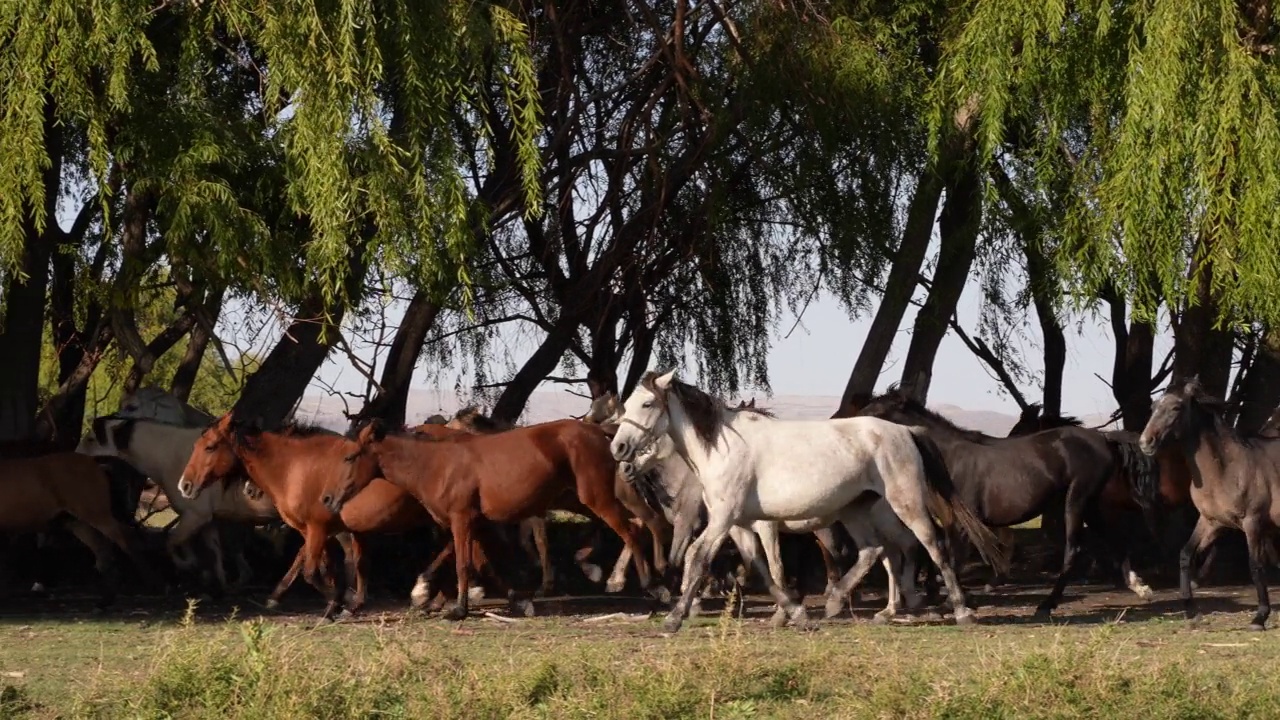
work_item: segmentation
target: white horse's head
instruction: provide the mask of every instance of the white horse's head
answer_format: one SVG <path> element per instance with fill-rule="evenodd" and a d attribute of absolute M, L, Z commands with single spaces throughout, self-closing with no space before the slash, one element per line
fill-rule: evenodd
<path fill-rule="evenodd" d="M 639 451 L 646 448 L 668 432 L 670 420 L 668 412 L 667 395 L 675 376 L 675 369 L 664 374 L 650 373 L 645 376 L 624 404 L 622 416 L 618 421 L 619 427 L 611 445 L 612 455 L 618 461 L 633 461 Z"/>

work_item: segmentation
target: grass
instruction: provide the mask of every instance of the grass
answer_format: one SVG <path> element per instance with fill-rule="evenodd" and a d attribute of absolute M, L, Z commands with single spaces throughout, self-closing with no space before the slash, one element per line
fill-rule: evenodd
<path fill-rule="evenodd" d="M 510 625 L 475 619 L 458 626 L 417 616 L 396 616 L 391 622 L 335 625 L 316 629 L 263 620 L 204 623 L 48 622 L 0 629 L 0 717 L 203 718 L 584 718 L 589 717 L 846 718 L 1046 718 L 1091 717 L 1199 718 L 1280 716 L 1280 680 L 1272 671 L 1280 652 L 1272 637 L 1236 631 L 1240 619 L 1233 616 L 1195 629 L 1171 620 L 1085 626 L 874 627 L 866 624 L 831 623 L 812 633 L 768 629 L 763 623 L 711 618 L 695 621 L 674 637 L 663 637 L 656 621 L 592 625 L 561 618 L 533 619 Z"/>

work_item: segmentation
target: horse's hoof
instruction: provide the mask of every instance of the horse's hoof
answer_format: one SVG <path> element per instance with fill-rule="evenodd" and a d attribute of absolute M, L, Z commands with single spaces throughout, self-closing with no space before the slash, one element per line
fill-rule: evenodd
<path fill-rule="evenodd" d="M 697 617 L 701 614 L 702 610 L 701 599 L 697 597 L 691 604 L 689 613 L 689 617 Z"/>
<path fill-rule="evenodd" d="M 280 605 L 280 601 L 274 598 L 269 598 L 264 605 L 267 610 L 277 610 Z"/>
<path fill-rule="evenodd" d="M 430 589 L 424 586 L 415 586 L 411 592 L 410 599 L 412 608 L 417 609 L 422 609 L 427 605 L 432 595 Z"/>
<path fill-rule="evenodd" d="M 844 605 L 843 600 L 839 598 L 831 597 L 826 602 L 824 609 L 824 619 L 831 619 L 837 617 L 842 612 Z"/>
<path fill-rule="evenodd" d="M 480 586 L 473 586 L 468 589 L 467 596 L 471 602 L 478 602 L 484 599 L 486 595 L 485 589 Z"/>
<path fill-rule="evenodd" d="M 552 596 L 554 592 L 554 587 L 547 585 L 545 585 L 534 591 L 534 598 L 543 598 Z"/>
<path fill-rule="evenodd" d="M 338 622 L 342 622 L 352 620 L 355 616 L 353 612 L 349 609 L 345 608 L 337 615 L 336 620 Z"/>
<path fill-rule="evenodd" d="M 890 620 L 889 616 L 881 613 L 877 613 L 871 618 L 870 623 L 873 625 L 879 625 L 881 626 L 889 624 Z"/>
<path fill-rule="evenodd" d="M 1248 627 L 1249 630 L 1258 632 L 1265 631 L 1265 624 L 1258 623 L 1254 622 L 1256 623 L 1251 623 Z"/>
<path fill-rule="evenodd" d="M 511 602 L 509 606 L 511 614 L 530 618 L 535 616 L 535 607 L 533 602 L 528 599 L 517 601 Z"/>
<path fill-rule="evenodd" d="M 1036 609 L 1033 618 L 1035 621 L 1047 622 L 1052 619 L 1051 613 L 1051 609 L 1041 606 Z"/>
<path fill-rule="evenodd" d="M 779 605 L 770 619 L 770 625 L 775 628 L 781 628 L 785 626 L 787 622 L 787 614 L 785 609 Z"/>
<path fill-rule="evenodd" d="M 802 605 L 798 605 L 796 610 L 791 613 L 790 618 L 791 626 L 798 631 L 808 631 L 816 628 L 808 619 L 806 608 Z"/>
<path fill-rule="evenodd" d="M 1153 590 L 1148 586 L 1143 585 L 1134 589 L 1135 594 L 1141 599 L 1145 601 L 1150 601 L 1154 595 Z"/>
<path fill-rule="evenodd" d="M 610 578 L 610 581 L 605 584 L 605 593 L 612 594 L 620 593 L 625 587 L 625 578 L 621 581 L 616 581 Z"/>
<path fill-rule="evenodd" d="M 356 601 L 356 594 L 354 590 L 349 590 L 344 593 L 342 603 L 349 607 L 357 604 Z"/>
<path fill-rule="evenodd" d="M 593 563 L 584 563 L 581 567 L 587 578 L 593 583 L 597 583 L 601 581 L 604 576 L 603 571 L 599 566 Z"/>
<path fill-rule="evenodd" d="M 663 629 L 665 632 L 674 634 L 679 631 L 683 623 L 683 619 L 679 615 L 671 614 L 666 619 L 663 624 Z"/>
<path fill-rule="evenodd" d="M 442 615 L 443 619 L 453 621 L 463 621 L 467 616 L 467 610 L 459 605 L 455 604 L 447 611 Z"/>
<path fill-rule="evenodd" d="M 659 602 L 663 604 L 670 604 L 672 601 L 672 594 L 668 588 L 664 585 L 658 585 L 651 587 L 650 592 L 651 596 Z"/>
<path fill-rule="evenodd" d="M 44 584 L 38 581 L 34 582 L 31 588 L 31 593 L 35 595 L 42 596 L 47 594 L 47 590 Z"/>
<path fill-rule="evenodd" d="M 983 593 L 990 594 L 994 592 L 997 586 L 990 584 L 986 584 L 983 589 Z"/>
<path fill-rule="evenodd" d="M 957 625 L 973 625 L 977 623 L 976 616 L 971 612 L 964 613 L 955 615 L 955 621 Z"/>

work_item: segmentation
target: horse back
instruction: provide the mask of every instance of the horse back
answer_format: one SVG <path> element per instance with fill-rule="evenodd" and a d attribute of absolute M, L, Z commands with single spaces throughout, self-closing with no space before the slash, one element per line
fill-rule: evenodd
<path fill-rule="evenodd" d="M 59 452 L 35 457 L 0 460 L 0 520 L 0 527 L 10 531 L 38 530 L 64 512 L 84 520 L 105 519 L 112 516 L 110 480 L 101 466 L 92 457 L 72 452 Z"/>

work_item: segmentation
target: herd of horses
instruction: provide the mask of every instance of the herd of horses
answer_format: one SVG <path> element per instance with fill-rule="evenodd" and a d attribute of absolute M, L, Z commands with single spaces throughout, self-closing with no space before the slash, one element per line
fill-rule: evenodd
<path fill-rule="evenodd" d="M 1259 606 L 1249 627 L 1263 630 L 1270 612 L 1266 580 L 1271 535 L 1280 522 L 1280 439 L 1241 436 L 1223 420 L 1223 403 L 1205 393 L 1196 379 L 1173 384 L 1155 405 L 1142 433 L 1088 429 L 1071 417 L 1025 419 L 1004 439 L 958 427 L 896 388 L 857 403 L 828 420 L 781 420 L 753 403 L 731 407 L 671 373 L 648 372 L 624 404 L 610 394 L 597 397 L 586 416 L 517 427 L 500 425 L 472 409 L 404 429 L 369 421 L 347 434 L 293 424 L 271 431 L 232 415 L 212 418 L 152 388 L 132 398 L 114 415 L 96 418 L 75 453 L 0 448 L 0 533 L 35 533 L 62 524 L 95 554 L 104 606 L 115 597 L 114 559 L 123 552 L 146 584 L 167 585 L 138 547 L 138 499 L 148 478 L 162 489 L 178 519 L 165 538 L 174 569 L 198 565 L 197 541 L 211 552 L 214 587 L 228 589 L 220 527 L 282 522 L 302 536 L 302 547 L 266 602 L 273 609 L 300 574 L 327 600 L 322 619 L 355 614 L 366 604 L 371 536 L 433 526 L 448 540 L 417 578 L 409 599 L 414 607 L 442 608 L 451 620 L 467 618 L 475 582 L 483 578 L 508 598 L 514 612 L 533 614 L 532 598 L 553 591 L 546 518 L 553 509 L 596 518 L 623 542 L 605 591 L 621 592 L 631 567 L 653 602 L 671 606 L 664 628 L 674 633 L 697 608 L 718 552 L 729 539 L 776 603 L 775 625 L 809 626 L 803 598 L 786 584 L 779 534 L 814 534 L 827 572 L 825 617 L 838 615 L 875 564 L 883 565 L 889 580 L 886 606 L 872 618 L 878 623 L 940 600 L 939 579 L 958 625 L 976 619 L 956 571 L 973 548 L 993 570 L 989 591 L 1001 585 L 1012 549 L 1007 529 L 1037 517 L 1061 517 L 1062 566 L 1035 614 L 1046 619 L 1057 606 L 1086 546 L 1118 561 L 1120 583 L 1145 599 L 1152 591 L 1133 569 L 1131 549 L 1144 530 L 1157 537 L 1171 511 L 1192 505 L 1200 517 L 1180 556 L 1180 590 L 1187 617 L 1194 618 L 1193 591 L 1197 562 L 1226 528 L 1244 531 Z M 509 552 L 516 542 L 539 561 L 542 583 L 531 593 L 524 553 Z M 605 578 L 586 546 L 574 558 L 594 583 Z M 236 551 L 237 584 L 246 582 L 253 569 Z M 457 583 L 438 579 L 451 560 Z M 916 586 L 923 570 L 924 598 Z"/>

